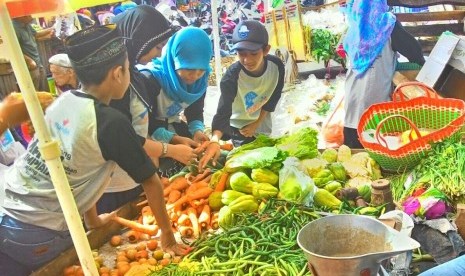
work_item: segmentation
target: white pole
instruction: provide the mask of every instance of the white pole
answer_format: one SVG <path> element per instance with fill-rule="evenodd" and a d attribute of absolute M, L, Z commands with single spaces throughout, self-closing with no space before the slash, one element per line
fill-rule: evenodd
<path fill-rule="evenodd" d="M 78 256 L 85 275 L 90 276 L 99 275 L 95 263 L 89 243 L 72 193 L 62 164 L 60 159 L 61 151 L 57 141 L 53 140 L 47 127 L 41 107 L 31 78 L 28 70 L 18 41 L 4 0 L 0 0 L 0 32 L 6 42 L 5 44 L 9 53 L 10 61 L 20 88 L 29 114 L 38 137 L 41 156 L 45 161 L 48 169 L 69 229 Z"/>
<path fill-rule="evenodd" d="M 222 75 L 221 62 L 220 45 L 219 30 L 218 21 L 217 4 L 217 0 L 211 0 L 212 25 L 212 26 L 214 49 L 215 67 L 216 81 L 218 92 L 220 88 L 220 83 Z"/>

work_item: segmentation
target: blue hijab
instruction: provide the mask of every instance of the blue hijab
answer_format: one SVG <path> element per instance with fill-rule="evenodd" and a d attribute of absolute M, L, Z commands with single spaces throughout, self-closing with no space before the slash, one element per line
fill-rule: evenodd
<path fill-rule="evenodd" d="M 357 75 L 361 75 L 366 72 L 380 53 L 390 37 L 396 21 L 395 15 L 388 11 L 386 0 L 349 0 L 347 3 L 347 17 L 349 27 L 344 42 L 344 48 L 347 53 L 353 70 Z"/>
<path fill-rule="evenodd" d="M 201 29 L 194 27 L 187 27 L 182 29 L 172 36 L 165 47 L 161 58 L 153 60 L 153 65 L 148 68 L 157 80 L 168 97 L 178 103 L 183 102 L 190 105 L 201 97 L 206 91 L 208 85 L 208 81 L 210 70 L 210 60 L 212 56 L 212 47 L 211 42 L 207 34 Z M 200 69 L 206 71 L 204 75 L 194 83 L 190 85 L 185 84 L 175 72 L 179 69 Z"/>

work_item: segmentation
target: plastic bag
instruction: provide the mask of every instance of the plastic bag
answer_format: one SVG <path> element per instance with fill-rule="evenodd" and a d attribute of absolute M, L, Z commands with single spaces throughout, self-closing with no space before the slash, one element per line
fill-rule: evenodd
<path fill-rule="evenodd" d="M 336 107 L 333 112 L 329 117 L 327 123 L 323 125 L 322 129 L 322 133 L 323 139 L 326 144 L 326 148 L 337 148 L 343 144 L 344 144 L 344 136 L 343 132 L 344 126 L 344 118 L 345 114 L 344 107 L 344 97 L 342 97 L 339 103 Z"/>
<path fill-rule="evenodd" d="M 283 162 L 283 166 L 279 172 L 279 187 L 280 191 L 278 195 L 279 198 L 292 202 L 307 205 L 311 205 L 313 202 L 313 197 L 316 190 L 313 179 L 307 175 L 299 169 L 300 162 L 298 158 L 293 157 L 289 157 Z"/>

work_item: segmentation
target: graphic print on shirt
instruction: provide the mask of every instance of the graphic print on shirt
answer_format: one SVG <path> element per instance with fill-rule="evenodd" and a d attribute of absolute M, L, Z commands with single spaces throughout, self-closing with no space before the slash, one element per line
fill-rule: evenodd
<path fill-rule="evenodd" d="M 247 113 L 251 114 L 254 113 L 260 109 L 267 102 L 268 98 L 268 97 L 262 95 L 259 98 L 257 93 L 253 91 L 252 91 L 245 93 L 244 100 L 245 104 Z"/>
<path fill-rule="evenodd" d="M 70 133 L 69 128 L 68 130 L 69 119 L 64 119 L 61 123 L 59 122 L 55 122 L 54 125 L 58 132 L 59 132 L 65 135 L 69 135 Z"/>

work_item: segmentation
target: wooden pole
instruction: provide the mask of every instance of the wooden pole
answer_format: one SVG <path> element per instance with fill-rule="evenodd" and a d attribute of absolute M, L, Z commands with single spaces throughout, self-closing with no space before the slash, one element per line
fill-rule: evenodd
<path fill-rule="evenodd" d="M 4 0 L 0 0 L 0 30 L 1 36 L 5 39 L 12 67 L 23 96 L 25 103 L 38 138 L 41 156 L 45 161 L 67 224 L 82 267 L 84 274 L 90 276 L 99 275 L 95 263 L 80 216 L 64 170 L 60 159 L 61 151 L 58 142 L 52 139 L 46 124 L 42 110 L 31 78 L 23 57 L 12 23 L 7 7 Z"/>
<path fill-rule="evenodd" d="M 218 22 L 217 1 L 213 0 L 211 2 L 212 24 L 213 39 L 214 45 L 214 53 L 215 65 L 216 83 L 218 91 L 219 91 L 222 74 L 221 65 L 220 43 L 219 30 Z"/>

